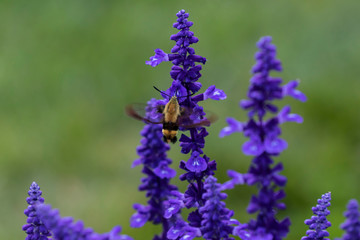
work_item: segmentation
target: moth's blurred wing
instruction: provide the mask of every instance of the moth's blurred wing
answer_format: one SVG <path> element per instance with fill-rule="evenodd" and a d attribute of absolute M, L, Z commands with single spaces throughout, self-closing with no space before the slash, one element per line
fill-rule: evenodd
<path fill-rule="evenodd" d="M 204 115 L 203 118 L 198 120 L 194 120 L 190 119 L 190 115 L 186 114 L 183 116 L 179 117 L 179 126 L 183 128 L 188 129 L 204 126 L 209 126 L 218 119 L 216 115 L 212 113 L 208 113 L 205 117 Z"/>
<path fill-rule="evenodd" d="M 152 111 L 152 109 L 149 109 L 149 106 L 145 104 L 135 103 L 137 104 L 133 104 L 126 106 L 125 111 L 129 116 L 134 118 L 135 119 L 146 122 L 147 123 L 157 124 L 161 124 L 162 123 L 162 119 L 159 121 L 153 120 L 146 116 L 146 111 Z M 158 111 L 157 109 L 156 111 Z"/>

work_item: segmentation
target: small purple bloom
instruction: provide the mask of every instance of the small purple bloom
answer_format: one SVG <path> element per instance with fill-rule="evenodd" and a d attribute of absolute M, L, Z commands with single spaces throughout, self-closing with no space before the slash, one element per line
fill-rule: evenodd
<path fill-rule="evenodd" d="M 290 122 L 290 121 L 294 122 L 301 123 L 303 122 L 303 118 L 300 115 L 296 114 L 291 114 L 290 111 L 291 111 L 290 106 L 286 106 L 279 112 L 278 116 L 278 120 L 280 124 L 281 124 L 285 122 Z"/>
<path fill-rule="evenodd" d="M 321 199 L 318 199 L 316 207 L 313 207 L 312 210 L 314 214 L 310 219 L 305 220 L 305 224 L 309 226 L 309 229 L 306 233 L 307 236 L 301 238 L 301 240 L 329 240 L 328 238 L 324 238 L 329 236 L 329 234 L 326 230 L 327 228 L 331 226 L 331 224 L 327 219 L 326 217 L 330 214 L 330 212 L 327 208 L 332 204 L 330 204 L 331 198 L 331 194 L 330 192 L 322 195 Z"/>
<path fill-rule="evenodd" d="M 175 170 L 168 167 L 168 163 L 166 162 L 160 162 L 159 166 L 154 169 L 154 173 L 159 177 L 162 178 L 160 179 L 166 178 L 170 179 L 176 176 L 176 172 Z"/>
<path fill-rule="evenodd" d="M 219 100 L 223 100 L 227 97 L 223 90 L 219 89 L 216 88 L 215 85 L 211 85 L 204 93 L 204 100 L 208 99 Z"/>
<path fill-rule="evenodd" d="M 193 152 L 190 159 L 186 162 L 186 168 L 193 172 L 197 173 L 206 170 L 207 166 L 207 164 L 204 158 L 202 158 L 198 152 Z"/>
<path fill-rule="evenodd" d="M 174 215 L 180 212 L 181 209 L 184 208 L 183 197 L 182 195 L 181 197 L 175 198 L 170 199 L 164 203 L 165 212 L 164 213 L 164 217 L 167 219 L 171 218 Z"/>
<path fill-rule="evenodd" d="M 242 147 L 243 152 L 245 155 L 256 156 L 261 155 L 264 151 L 264 144 L 258 139 L 250 139 L 250 140 L 244 143 Z"/>
<path fill-rule="evenodd" d="M 150 61 L 146 61 L 146 64 L 151 66 L 154 67 L 158 65 L 162 62 L 165 61 L 169 61 L 168 53 L 167 55 L 163 50 L 159 49 L 155 49 L 155 55 L 151 57 L 150 56 Z"/>
<path fill-rule="evenodd" d="M 274 154 L 278 154 L 285 150 L 287 147 L 287 143 L 285 140 L 275 137 L 273 137 L 269 136 L 271 137 L 266 137 L 264 143 L 265 150 L 267 153 Z"/>
<path fill-rule="evenodd" d="M 345 233 L 341 239 L 342 240 L 356 240 L 360 239 L 360 218 L 359 207 L 358 203 L 356 199 L 351 199 L 348 203 L 346 212 L 344 212 L 344 216 L 346 217 L 346 221 L 342 224 L 341 225 L 341 230 L 342 228 L 345 232 Z"/>
<path fill-rule="evenodd" d="M 283 96 L 287 96 L 287 95 L 292 97 L 300 101 L 304 102 L 307 100 L 306 95 L 301 92 L 300 91 L 296 89 L 300 81 L 298 80 L 292 80 L 287 84 L 283 86 Z"/>
<path fill-rule="evenodd" d="M 29 205 L 27 209 L 23 213 L 28 217 L 27 222 L 28 223 L 24 225 L 22 229 L 27 233 L 27 238 L 26 236 L 25 240 L 45 240 L 50 239 L 47 237 L 51 236 L 51 234 L 48 229 L 39 218 L 39 217 L 36 211 L 36 207 L 38 204 L 42 204 L 44 202 L 44 198 L 41 197 L 42 193 L 41 189 L 40 188 L 36 182 L 33 182 L 30 187 L 28 193 L 29 197 L 26 200 Z"/>
<path fill-rule="evenodd" d="M 231 134 L 235 132 L 242 132 L 243 130 L 243 123 L 240 122 L 233 118 L 228 117 L 226 120 L 228 124 L 228 126 L 224 128 L 220 131 L 219 137 L 223 137 Z"/>
<path fill-rule="evenodd" d="M 139 204 L 134 204 L 133 208 L 134 208 L 137 212 L 133 214 L 130 220 L 130 226 L 135 228 L 139 228 L 143 226 L 148 220 L 150 218 L 150 214 L 151 206 L 146 206 Z"/>
<path fill-rule="evenodd" d="M 204 171 L 200 172 L 193 172 L 189 170 L 186 166 L 187 163 L 185 161 L 181 161 L 179 167 L 187 172 L 181 175 L 179 179 L 183 181 L 186 180 L 190 182 L 195 181 L 198 179 L 202 179 L 207 176 L 214 175 L 214 172 L 217 168 L 216 161 L 214 160 L 210 161 L 210 158 L 205 155 L 203 155 L 203 159 L 205 160 L 207 167 Z"/>
<path fill-rule="evenodd" d="M 244 174 L 239 173 L 233 170 L 228 170 L 227 173 L 231 180 L 227 181 L 228 182 L 223 183 L 220 189 L 223 190 L 233 189 L 235 186 L 236 185 L 240 185 L 245 183 L 246 179 L 246 176 L 245 178 Z"/>
<path fill-rule="evenodd" d="M 178 220 L 175 224 L 175 225 L 170 228 L 167 234 L 167 238 L 173 240 L 179 239 L 180 240 L 191 240 L 196 237 L 200 237 L 201 235 L 200 229 L 189 226 L 186 222 L 182 220 Z"/>

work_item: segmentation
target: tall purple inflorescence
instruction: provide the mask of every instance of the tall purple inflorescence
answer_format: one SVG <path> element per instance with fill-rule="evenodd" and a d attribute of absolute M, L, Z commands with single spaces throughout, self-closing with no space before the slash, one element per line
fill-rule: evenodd
<path fill-rule="evenodd" d="M 232 224 L 237 224 L 238 223 L 230 218 L 234 215 L 234 212 L 228 209 L 223 201 L 227 198 L 227 194 L 221 192 L 222 187 L 221 184 L 217 183 L 217 179 L 213 176 L 209 176 L 205 181 L 204 187 L 206 191 L 203 195 L 203 197 L 206 201 L 204 206 L 200 207 L 199 212 L 202 215 L 201 228 L 202 235 L 204 239 L 209 240 L 218 239 L 232 240 L 235 239 L 228 236 L 232 234 L 233 230 Z"/>
<path fill-rule="evenodd" d="M 188 119 L 192 124 L 200 122 L 204 119 L 206 114 L 198 104 L 198 102 L 208 99 L 218 100 L 222 100 L 226 98 L 225 93 L 221 90 L 217 89 L 214 85 L 210 86 L 204 93 L 192 96 L 201 89 L 202 84 L 197 81 L 201 76 L 200 71 L 203 67 L 197 63 L 205 64 L 206 58 L 195 54 L 195 50 L 190 45 L 198 42 L 198 38 L 194 36 L 193 32 L 189 30 L 193 23 L 188 20 L 189 14 L 182 10 L 175 15 L 179 18 L 173 25 L 179 32 L 171 36 L 170 40 L 174 40 L 176 44 L 172 49 L 170 54 L 166 54 L 162 49 L 155 49 L 155 56 L 145 63 L 154 67 L 164 61 L 171 61 L 173 64 L 170 75 L 173 80 L 171 87 L 166 90 L 162 96 L 165 98 L 163 104 L 169 100 L 168 96 L 176 96 L 181 107 L 191 110 L 191 114 Z M 185 193 L 183 201 L 187 208 L 203 206 L 205 202 L 203 195 L 205 191 L 203 180 L 208 176 L 213 175 L 216 168 L 216 162 L 203 154 L 203 150 L 205 143 L 205 137 L 209 134 L 204 127 L 196 127 L 188 129 L 179 127 L 181 131 L 189 130 L 190 135 L 181 134 L 180 140 L 181 152 L 185 154 L 191 153 L 189 161 L 181 161 L 180 168 L 187 171 L 179 177 L 182 181 L 186 180 L 190 183 Z M 201 215 L 197 209 L 189 215 L 190 226 L 199 227 L 201 223 Z M 178 202 L 175 204 L 168 202 L 168 207 L 179 209 Z"/>
<path fill-rule="evenodd" d="M 52 209 L 50 205 L 39 204 L 36 208 L 36 211 L 39 217 L 46 227 L 53 233 L 54 239 L 63 240 L 68 240 L 72 239 L 81 240 L 133 240 L 132 238 L 126 235 L 120 235 L 121 231 L 121 227 L 119 226 L 114 227 L 109 233 L 99 234 L 95 232 L 90 228 L 85 228 L 82 221 L 78 221 L 74 223 L 72 217 L 66 217 L 62 218 L 59 214 L 59 211 L 56 209 Z"/>
<path fill-rule="evenodd" d="M 40 220 L 37 214 L 35 209 L 36 205 L 41 204 L 44 202 L 44 198 L 41 197 L 42 193 L 41 189 L 40 188 L 36 182 L 33 182 L 30 187 L 28 193 L 29 197 L 26 200 L 29 205 L 27 209 L 23 213 L 28 217 L 27 222 L 28 223 L 24 225 L 22 229 L 27 233 L 27 238 L 26 236 L 25 240 L 48 240 L 49 238 L 48 237 L 52 235 Z"/>
<path fill-rule="evenodd" d="M 272 167 L 273 162 L 272 157 L 278 155 L 287 148 L 287 142 L 279 137 L 281 130 L 279 125 L 288 121 L 303 122 L 301 116 L 294 114 L 290 114 L 290 106 L 285 106 L 279 113 L 277 107 L 271 103 L 273 100 L 282 98 L 288 95 L 300 101 L 306 101 L 305 95 L 296 89 L 299 82 L 296 79 L 281 87 L 282 79 L 269 76 L 270 71 L 282 71 L 281 62 L 276 59 L 276 48 L 271 42 L 271 37 L 267 36 L 260 39 L 257 45 L 260 51 L 255 54 L 256 63 L 252 69 L 253 76 L 250 81 L 250 86 L 248 92 L 248 99 L 240 101 L 240 105 L 243 109 L 248 110 L 249 119 L 246 123 L 239 122 L 232 118 L 226 119 L 229 125 L 220 132 L 220 138 L 235 132 L 243 132 L 245 136 L 249 138 L 249 141 L 245 142 L 242 147 L 244 154 L 254 156 L 254 158 L 246 176 L 246 183 L 249 185 L 257 185 L 259 190 L 258 195 L 252 197 L 251 201 L 248 207 L 248 212 L 253 213 L 258 212 L 257 220 L 250 220 L 246 227 L 250 235 L 256 238 L 279 240 L 284 238 L 287 234 L 289 230 L 290 220 L 287 218 L 279 222 L 275 217 L 276 209 L 284 209 L 286 204 L 278 202 L 286 196 L 283 190 L 277 190 L 278 187 L 284 187 L 286 183 L 286 177 L 279 175 L 283 168 L 281 162 Z M 267 117 L 266 113 L 272 113 L 277 115 L 273 117 Z"/>
<path fill-rule="evenodd" d="M 169 149 L 169 147 L 162 139 L 162 126 L 155 124 L 147 124 L 141 132 L 142 137 L 141 144 L 137 149 L 137 152 L 140 157 L 139 159 L 135 160 L 133 166 L 142 164 L 143 168 L 142 172 L 147 176 L 141 179 L 142 183 L 139 187 L 139 191 L 147 191 L 146 195 L 149 199 L 147 205 L 134 204 L 134 208 L 137 212 L 131 217 L 131 226 L 137 228 L 142 227 L 147 221 L 151 221 L 154 224 L 162 224 L 163 228 L 163 233 L 159 236 L 155 236 L 154 239 L 165 240 L 168 231 L 175 223 L 179 216 L 175 216 L 172 218 L 166 218 L 164 217 L 167 206 L 165 205 L 165 201 L 170 199 L 176 191 L 177 187 L 170 184 L 170 179 L 176 176 L 176 172 L 168 166 L 172 161 L 168 158 L 166 153 Z M 153 99 L 148 102 L 148 109 L 154 109 L 153 107 L 157 104 L 157 100 Z M 156 115 L 147 110 L 147 117 L 153 120 Z"/>
<path fill-rule="evenodd" d="M 360 219 L 359 206 L 357 200 L 353 199 L 351 199 L 348 204 L 347 207 L 347 211 L 343 213 L 346 218 L 346 220 L 341 226 L 341 228 L 346 232 L 343 236 L 342 238 L 338 239 L 339 240 L 359 240 L 360 238 Z"/>
<path fill-rule="evenodd" d="M 318 199 L 316 207 L 313 207 L 312 210 L 315 215 L 310 218 L 312 219 L 309 219 L 305 220 L 305 224 L 310 226 L 309 227 L 310 230 L 306 231 L 307 236 L 301 238 L 301 240 L 328 240 L 330 239 L 324 237 L 330 236 L 326 229 L 331 226 L 331 224 L 326 218 L 330 213 L 331 212 L 327 209 L 331 204 L 330 205 L 331 198 L 331 194 L 330 192 L 322 195 L 321 199 Z"/>

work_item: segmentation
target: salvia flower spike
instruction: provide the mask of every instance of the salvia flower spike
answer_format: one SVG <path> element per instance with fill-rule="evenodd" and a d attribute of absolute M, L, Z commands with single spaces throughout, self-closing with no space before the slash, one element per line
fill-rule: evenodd
<path fill-rule="evenodd" d="M 356 199 L 351 199 L 348 203 L 347 207 L 347 211 L 344 212 L 344 216 L 346 217 L 346 221 L 342 224 L 341 223 L 341 227 L 345 232 L 345 233 L 342 238 L 336 240 L 356 240 L 360 239 L 360 218 L 359 207 L 358 203 Z"/>
<path fill-rule="evenodd" d="M 236 132 L 242 132 L 249 140 L 243 144 L 242 149 L 245 155 L 254 156 L 252 163 L 247 174 L 244 175 L 245 181 L 248 185 L 257 185 L 259 189 L 258 195 L 252 197 L 251 201 L 248 207 L 248 213 L 258 213 L 257 220 L 251 220 L 246 226 L 249 234 L 254 238 L 281 240 L 287 235 L 290 223 L 289 218 L 279 221 L 274 217 L 278 209 L 284 209 L 286 204 L 278 202 L 285 197 L 284 191 L 276 189 L 285 186 L 287 179 L 279 173 L 284 169 L 281 163 L 272 167 L 273 162 L 272 157 L 278 155 L 287 148 L 287 142 L 279 137 L 281 133 L 280 124 L 290 121 L 301 123 L 303 120 L 301 116 L 290 113 L 290 106 L 285 106 L 280 112 L 273 102 L 274 100 L 283 98 L 288 95 L 293 97 L 298 100 L 302 101 L 306 101 L 306 96 L 295 88 L 298 86 L 299 81 L 295 80 L 291 81 L 287 84 L 281 86 L 282 80 L 281 78 L 269 76 L 271 71 L 281 71 L 282 67 L 281 63 L 276 57 L 276 47 L 271 43 L 272 38 L 268 36 L 261 38 L 257 44 L 259 51 L 255 55 L 256 64 L 253 66 L 252 71 L 253 76 L 250 80 L 250 86 L 247 94 L 248 98 L 240 102 L 240 106 L 244 109 L 248 111 L 249 120 L 246 122 L 240 122 L 233 118 L 227 118 L 228 126 L 221 130 L 220 137 L 226 136 Z M 243 232 L 245 225 L 235 228 Z M 267 116 L 272 113 L 276 116 Z"/>
<path fill-rule="evenodd" d="M 305 220 L 305 224 L 309 226 L 310 231 L 309 229 L 306 233 L 307 236 L 302 237 L 301 240 L 330 240 L 327 238 L 329 234 L 326 230 L 327 228 L 331 226 L 331 224 L 327 219 L 326 217 L 331 213 L 328 209 L 328 208 L 331 204 L 330 205 L 331 197 L 331 193 L 329 192 L 324 194 L 323 194 L 321 198 L 317 200 L 318 204 L 314 207 L 313 206 L 312 210 L 314 214 L 310 219 Z"/>
<path fill-rule="evenodd" d="M 227 194 L 221 192 L 222 184 L 217 183 L 217 179 L 213 176 L 209 176 L 205 181 L 204 187 L 206 191 L 203 195 L 203 199 L 206 200 L 204 206 L 200 207 L 199 212 L 202 216 L 201 226 L 201 230 L 203 238 L 207 240 L 218 239 L 225 239 L 229 240 L 234 239 L 228 236 L 232 234 L 234 228 L 233 228 L 232 224 L 238 224 L 236 220 L 230 219 L 234 214 L 234 212 L 228 209 L 223 201 L 227 198 Z"/>
<path fill-rule="evenodd" d="M 26 200 L 29 205 L 27 209 L 23 213 L 28 217 L 27 220 L 27 224 L 24 225 L 22 229 L 27 233 L 27 238 L 26 236 L 25 240 L 48 240 L 51 235 L 51 234 L 39 218 L 37 213 L 36 212 L 36 207 L 38 204 L 42 204 L 44 202 L 44 198 L 42 196 L 41 198 L 42 192 L 40 188 L 36 182 L 33 182 L 30 187 L 29 191 L 28 192 L 29 197 Z"/>
<path fill-rule="evenodd" d="M 205 118 L 206 114 L 201 106 L 197 103 L 206 99 L 221 100 L 227 98 L 224 92 L 213 85 L 208 87 L 204 93 L 197 94 L 203 85 L 198 81 L 201 76 L 202 64 L 206 64 L 206 58 L 195 54 L 195 50 L 190 46 L 199 41 L 190 28 L 194 23 L 188 20 L 189 14 L 182 10 L 175 15 L 179 18 L 172 26 L 179 31 L 169 38 L 176 42 L 175 46 L 171 49 L 171 53 L 167 54 L 162 49 L 155 49 L 155 56 L 145 63 L 155 67 L 162 62 L 171 61 L 173 65 L 170 72 L 170 76 L 173 80 L 171 86 L 161 95 L 165 98 L 164 102 L 169 101 L 168 96 L 176 96 L 181 107 L 191 110 L 191 116 L 188 118 L 195 124 Z M 188 208 L 197 208 L 205 204 L 205 199 L 202 197 L 205 192 L 203 180 L 208 176 L 213 175 L 216 168 L 216 162 L 204 154 L 202 149 L 205 147 L 205 137 L 209 134 L 204 127 L 195 127 L 189 129 L 190 135 L 182 134 L 179 140 L 181 148 L 181 152 L 185 154 L 190 153 L 190 158 L 186 161 L 181 161 L 180 168 L 187 172 L 180 176 L 180 180 L 189 182 L 188 188 L 185 192 L 184 197 L 184 205 Z M 190 225 L 196 227 L 201 224 L 201 215 L 197 209 L 189 215 Z M 172 209 L 176 209 L 180 211 L 181 207 L 180 208 L 177 200 L 167 201 L 167 205 Z M 179 130 L 187 130 L 181 128 Z M 175 215 L 175 212 L 170 213 Z"/>
<path fill-rule="evenodd" d="M 62 218 L 59 214 L 59 211 L 56 209 L 52 209 L 50 205 L 40 204 L 36 206 L 36 211 L 39 217 L 46 227 L 53 233 L 54 239 L 63 240 L 69 240 L 73 239 L 80 240 L 132 240 L 134 239 L 126 235 L 121 235 L 121 227 L 119 226 L 114 227 L 110 232 L 101 234 L 95 232 L 90 228 L 85 228 L 83 222 L 81 221 L 74 222 L 71 217 L 66 217 Z"/>
<path fill-rule="evenodd" d="M 141 179 L 142 184 L 138 187 L 140 191 L 146 191 L 146 195 L 149 199 L 147 205 L 134 204 L 134 208 L 136 212 L 131 218 L 130 223 L 131 227 L 138 228 L 142 227 L 145 223 L 149 221 L 156 225 L 157 224 L 162 224 L 163 228 L 163 233 L 159 236 L 155 236 L 154 239 L 161 239 L 165 240 L 168 231 L 176 222 L 180 216 L 174 215 L 174 217 L 170 216 L 164 216 L 169 209 L 165 203 L 165 201 L 173 197 L 173 191 L 176 192 L 177 187 L 170 184 L 170 179 L 176 176 L 176 171 L 169 167 L 172 161 L 167 156 L 167 151 L 169 150 L 169 146 L 162 139 L 162 126 L 155 124 L 146 124 L 141 132 L 142 137 L 141 144 L 137 149 L 137 152 L 140 157 L 139 159 L 135 160 L 133 166 L 142 164 L 143 168 L 142 172 L 147 176 Z M 148 108 L 152 110 L 157 103 L 157 99 L 153 99 L 148 102 Z M 147 111 L 147 117 L 151 119 L 157 116 Z M 176 207 L 174 210 L 178 210 Z"/>

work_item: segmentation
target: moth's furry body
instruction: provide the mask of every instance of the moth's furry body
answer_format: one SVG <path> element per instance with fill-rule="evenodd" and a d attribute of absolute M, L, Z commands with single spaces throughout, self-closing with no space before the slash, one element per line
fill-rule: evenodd
<path fill-rule="evenodd" d="M 189 118 L 192 112 L 191 110 L 181 107 L 180 106 L 176 96 L 172 96 L 166 105 L 162 105 L 157 107 L 157 111 L 162 114 L 162 120 L 157 122 L 145 117 L 139 112 L 134 109 L 132 105 L 126 106 L 126 111 L 128 115 L 138 120 L 145 121 L 146 123 L 157 124 L 163 124 L 162 132 L 164 141 L 168 143 L 174 143 L 178 140 L 176 136 L 180 125 L 183 129 L 188 129 L 195 128 L 201 126 L 209 126 L 211 122 L 215 120 L 213 115 L 211 118 L 200 119 L 200 122 L 194 123 Z M 156 90 L 161 91 L 154 87 Z M 142 109 L 146 109 L 143 106 Z M 192 96 L 190 95 L 185 97 Z"/>
<path fill-rule="evenodd" d="M 177 137 L 176 137 L 179 126 L 178 120 L 182 112 L 176 96 L 173 96 L 165 106 L 162 111 L 163 117 L 163 128 L 162 132 L 164 136 L 164 141 L 169 143 L 170 142 L 174 143 L 177 141 Z"/>

